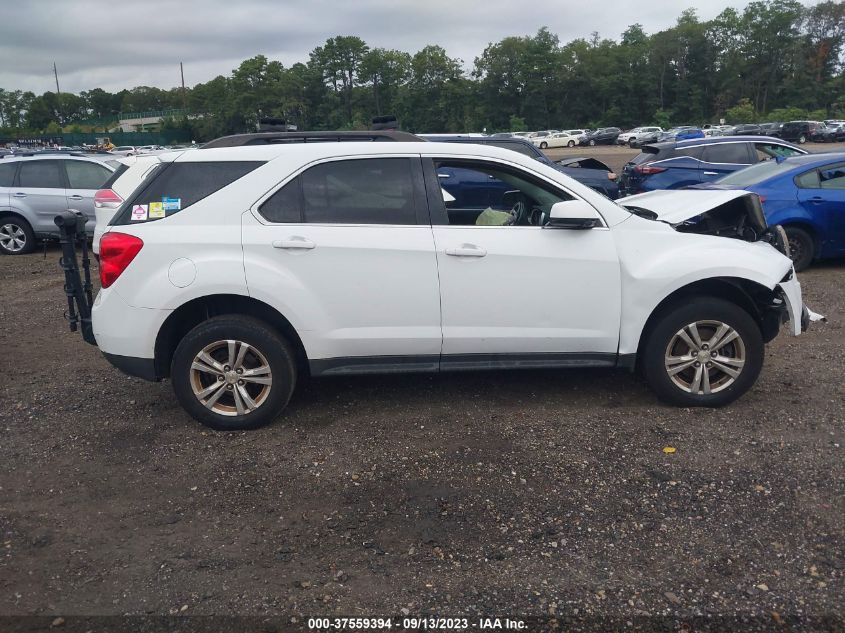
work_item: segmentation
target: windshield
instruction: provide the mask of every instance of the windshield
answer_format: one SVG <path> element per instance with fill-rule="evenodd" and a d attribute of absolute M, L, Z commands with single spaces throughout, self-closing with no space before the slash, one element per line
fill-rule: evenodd
<path fill-rule="evenodd" d="M 745 188 L 759 183 L 763 181 L 791 170 L 794 166 L 784 161 L 778 162 L 774 160 L 768 160 L 737 171 L 715 181 L 718 185 L 727 185 L 739 188 Z"/>

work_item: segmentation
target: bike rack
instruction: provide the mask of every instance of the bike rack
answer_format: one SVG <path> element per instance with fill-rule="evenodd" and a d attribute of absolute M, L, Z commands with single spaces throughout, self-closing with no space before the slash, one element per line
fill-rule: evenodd
<path fill-rule="evenodd" d="M 64 315 L 69 323 L 70 331 L 75 332 L 81 327 L 82 337 L 89 344 L 96 345 L 91 318 L 91 311 L 93 303 L 89 251 L 86 230 L 86 217 L 79 211 L 69 209 L 53 218 L 59 230 L 62 255 L 58 262 L 65 275 L 64 289 L 67 296 L 68 308 Z M 80 270 L 77 258 L 77 244 L 81 249 L 83 278 L 80 275 Z"/>

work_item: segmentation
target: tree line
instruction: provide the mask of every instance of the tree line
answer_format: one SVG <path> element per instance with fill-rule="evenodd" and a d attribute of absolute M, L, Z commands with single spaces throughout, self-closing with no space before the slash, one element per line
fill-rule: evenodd
<path fill-rule="evenodd" d="M 693 8 L 682 13 L 671 28 L 648 35 L 639 23 L 628 27 L 618 39 L 601 38 L 598 33 L 564 43 L 544 26 L 531 36 L 512 36 L 488 45 L 469 67 L 439 46 L 429 45 L 415 53 L 372 47 L 358 36 L 333 36 L 310 52 L 308 60 L 288 66 L 260 55 L 244 61 L 230 73 L 184 90 L 141 86 L 113 93 L 97 88 L 77 94 L 46 92 L 42 94 L 0 89 L 0 128 L 41 132 L 89 126 L 88 131 L 100 131 L 97 125 L 116 120 L 118 112 L 185 108 L 192 116 L 164 122 L 165 127 L 188 129 L 197 140 L 256 129 L 260 117 L 282 118 L 302 129 L 363 129 L 376 114 L 396 114 L 403 129 L 418 132 L 465 132 L 658 124 L 700 124 L 724 118 L 733 123 L 802 118 L 845 117 L 845 1 L 826 0 L 808 8 L 795 0 L 752 1 L 741 12 L 730 7 L 711 20 L 701 20 Z"/>

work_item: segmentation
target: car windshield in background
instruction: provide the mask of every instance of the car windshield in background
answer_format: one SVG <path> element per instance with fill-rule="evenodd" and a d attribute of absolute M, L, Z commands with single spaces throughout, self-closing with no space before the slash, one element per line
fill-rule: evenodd
<path fill-rule="evenodd" d="M 785 162 L 766 161 L 732 173 L 714 182 L 720 185 L 728 185 L 743 188 L 757 184 L 772 177 L 786 172 L 794 168 L 794 166 Z"/>

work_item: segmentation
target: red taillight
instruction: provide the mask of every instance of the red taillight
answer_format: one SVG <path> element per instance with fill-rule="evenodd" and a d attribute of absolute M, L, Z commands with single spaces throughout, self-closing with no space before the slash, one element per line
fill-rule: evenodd
<path fill-rule="evenodd" d="M 102 189 L 95 192 L 94 201 L 95 208 L 118 208 L 123 203 L 123 199 L 115 192 L 111 189 Z"/>
<path fill-rule="evenodd" d="M 666 171 L 666 168 L 658 167 L 651 166 L 646 164 L 647 165 L 639 165 L 634 168 L 634 171 L 642 175 L 650 175 L 660 173 Z"/>
<path fill-rule="evenodd" d="M 143 241 L 137 237 L 119 232 L 109 232 L 102 236 L 100 243 L 100 276 L 102 288 L 107 288 L 114 283 L 135 257 L 143 246 Z"/>

